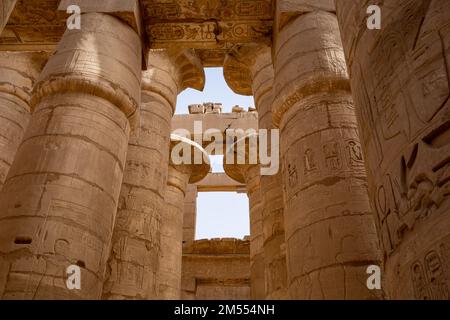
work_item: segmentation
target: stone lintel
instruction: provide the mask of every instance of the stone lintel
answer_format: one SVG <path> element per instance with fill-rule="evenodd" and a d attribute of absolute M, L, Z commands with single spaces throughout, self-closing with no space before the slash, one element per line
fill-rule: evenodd
<path fill-rule="evenodd" d="M 196 1 L 184 0 L 178 1 L 142 0 L 143 14 L 151 48 L 184 47 L 199 49 L 227 50 L 237 43 L 260 42 L 269 42 L 272 31 L 274 9 L 272 0 L 256 0 Z M 213 56 L 209 56 L 207 64 L 218 65 L 224 56 L 216 51 Z"/>
<path fill-rule="evenodd" d="M 199 240 L 195 241 L 188 246 L 183 249 L 183 255 L 193 254 L 216 255 L 221 254 L 225 255 L 230 254 L 242 254 L 246 255 L 250 254 L 250 241 L 232 238 L 216 238 L 218 239 L 203 240 Z"/>
<path fill-rule="evenodd" d="M 240 183 L 234 180 L 229 177 L 224 173 L 209 173 L 209 175 L 199 182 L 195 184 L 198 192 L 231 192 L 244 193 L 246 192 L 246 188 L 245 184 Z"/>
<path fill-rule="evenodd" d="M 174 0 L 141 0 L 142 6 L 146 14 L 146 18 L 150 20 L 155 21 L 205 20 L 268 20 L 272 19 L 273 12 L 272 7 L 272 0 L 252 0 L 254 1 L 242 0 L 210 1 Z"/>
<path fill-rule="evenodd" d="M 215 21 L 193 22 L 164 22 L 146 25 L 146 30 L 149 37 L 150 48 L 154 49 L 175 47 L 180 48 L 209 49 L 226 49 L 236 44 L 251 43 L 261 43 L 270 44 L 273 23 L 272 20 L 268 21 L 260 20 L 252 20 L 250 21 Z"/>

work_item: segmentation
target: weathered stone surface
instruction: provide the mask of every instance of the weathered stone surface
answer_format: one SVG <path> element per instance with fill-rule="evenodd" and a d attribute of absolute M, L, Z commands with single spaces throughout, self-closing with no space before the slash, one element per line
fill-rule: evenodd
<path fill-rule="evenodd" d="M 144 20 L 151 48 L 183 47 L 196 48 L 205 66 L 221 66 L 228 51 L 236 45 L 253 42 L 270 43 L 270 38 L 272 31 L 273 10 L 272 1 L 268 0 L 262 0 L 250 1 L 246 0 L 206 1 L 181 1 L 171 0 L 167 1 L 153 0 L 142 0 Z"/>
<path fill-rule="evenodd" d="M 253 45 L 247 45 L 230 52 L 225 61 L 224 72 L 226 81 L 235 92 L 243 94 L 253 94 L 258 111 L 259 121 L 259 129 L 273 130 L 272 115 L 273 89 L 274 74 L 271 49 L 267 46 Z M 287 298 L 287 284 L 286 265 L 284 252 L 281 248 L 285 242 L 283 212 L 284 208 L 281 185 L 281 171 L 277 175 L 261 176 L 260 187 L 263 204 L 263 228 L 265 271 L 265 282 L 266 298 L 279 299 Z"/>
<path fill-rule="evenodd" d="M 266 299 L 285 299 L 288 297 L 287 290 L 287 272 L 285 251 L 283 248 L 285 244 L 284 221 L 284 208 L 282 188 L 282 178 L 281 169 L 276 175 L 262 175 L 260 185 L 261 193 L 263 197 L 263 213 L 262 211 L 263 225 L 264 257 L 265 267 Z M 274 74 L 271 51 L 269 48 L 263 48 L 256 57 L 250 69 L 253 81 L 253 93 L 259 116 L 259 129 L 265 129 L 269 130 L 273 129 L 272 112 Z M 272 154 L 271 147 L 269 144 L 270 155 Z"/>
<path fill-rule="evenodd" d="M 62 40 L 56 54 L 52 56 L 41 74 L 32 99 L 36 108 L 0 195 L 0 281 L 0 295 L 5 299 L 95 299 L 101 297 L 104 276 L 125 161 L 130 125 L 127 117 L 133 115 L 140 100 L 141 48 L 139 38 L 133 30 L 115 18 L 107 15 L 92 13 L 86 15 L 83 30 L 67 31 Z M 77 265 L 81 268 L 83 283 L 81 290 L 68 290 L 65 283 L 66 269 L 69 265 Z"/>
<path fill-rule="evenodd" d="M 0 47 L 3 50 L 46 50 L 53 51 L 65 32 L 66 26 L 66 18 L 69 16 L 64 12 L 57 11 L 59 0 L 34 0 L 30 5 L 30 1 L 21 1 L 17 1 L 16 5 L 0 38 Z"/>
<path fill-rule="evenodd" d="M 382 30 L 367 29 L 367 0 L 102 0 L 2 0 L 0 12 L 0 298 L 7 299 L 284 299 L 448 299 L 450 295 L 449 113 L 450 107 L 450 2 L 442 0 L 386 0 L 373 2 L 381 7 Z M 230 178 L 209 172 L 207 163 L 176 165 L 170 158 L 170 129 L 187 129 L 191 140 L 179 138 L 187 147 L 215 154 L 226 154 L 226 148 L 212 149 L 212 141 L 202 140 L 204 132 L 214 128 L 217 143 L 225 142 L 226 129 L 241 129 L 242 137 L 263 129 L 281 128 L 281 171 L 276 176 L 260 176 L 260 164 L 224 165 Z M 196 193 L 206 191 L 247 192 L 250 200 L 251 240 L 219 239 L 195 241 Z M 173 117 L 178 94 L 187 88 L 204 89 L 204 67 L 224 66 L 224 77 L 233 92 L 254 96 L 256 108 L 234 108 L 232 113 L 222 114 L 222 104 L 213 103 L 189 106 L 190 114 Z M 368 266 L 382 266 L 383 290 L 367 290 Z M 68 5 L 81 6 L 81 30 L 66 31 Z M 67 268 L 73 264 L 81 268 L 81 290 L 67 289 Z"/>
<path fill-rule="evenodd" d="M 182 299 L 189 300 L 249 300 L 250 296 L 249 241 L 232 239 L 215 239 L 211 240 L 199 240 L 184 248 L 183 253 Z"/>
<path fill-rule="evenodd" d="M 353 1 L 337 0 L 336 4 L 349 68 L 351 75 L 353 93 L 357 109 L 368 171 L 369 189 L 372 205 L 376 215 L 385 256 L 384 287 L 390 299 L 448 299 L 450 290 L 450 267 L 449 263 L 450 233 L 450 161 L 450 101 L 450 26 L 449 21 L 450 5 L 448 1 L 424 1 L 389 0 L 380 4 L 382 11 L 382 30 L 369 30 L 365 27 L 366 11 L 366 1 Z"/>
<path fill-rule="evenodd" d="M 276 34 L 274 104 L 273 115 L 275 123 L 280 125 L 281 134 L 281 153 L 283 165 L 283 187 L 285 206 L 284 216 L 287 247 L 288 284 L 291 299 L 369 299 L 377 296 L 366 287 L 366 270 L 369 265 L 380 264 L 379 243 L 367 193 L 366 175 L 345 61 L 335 14 L 322 11 L 314 11 L 295 18 Z"/>
<path fill-rule="evenodd" d="M 148 58 L 148 70 L 143 73 L 142 88 L 142 99 L 139 126 L 132 132 L 128 149 L 127 160 L 117 216 L 112 241 L 112 249 L 108 264 L 108 271 L 103 293 L 103 297 L 109 299 L 155 299 L 159 296 L 157 280 L 157 273 L 159 268 L 161 229 L 161 215 L 165 207 L 164 199 L 168 176 L 168 167 L 160 164 L 169 163 L 169 140 L 172 116 L 175 110 L 177 95 L 190 85 L 200 88 L 204 85 L 204 76 L 203 69 L 199 70 L 197 61 L 192 57 L 190 52 L 182 52 L 175 55 L 166 51 L 151 52 Z M 193 75 L 200 75 L 194 80 Z M 190 66 L 188 61 L 194 61 Z"/>
<path fill-rule="evenodd" d="M 171 135 L 172 148 L 178 145 L 182 145 L 186 148 L 191 149 L 192 158 L 190 164 L 180 164 L 174 165 L 172 156 L 170 164 L 165 199 L 166 206 L 161 221 L 161 248 L 160 265 L 158 275 L 158 281 L 159 297 L 162 299 L 180 299 L 181 295 L 181 281 L 183 229 L 184 201 L 188 184 L 197 182 L 201 180 L 209 173 L 210 167 L 209 162 L 204 161 L 208 158 L 202 147 L 190 140 L 177 136 Z M 194 160 L 195 149 L 204 157 L 202 163 L 196 164 Z"/>
<path fill-rule="evenodd" d="M 16 4 L 17 0 L 3 0 L 1 4 L 0 5 L 0 36 L 3 30 L 3 29 L 7 23 L 11 13 L 13 11 L 14 7 Z"/>
<path fill-rule="evenodd" d="M 197 185 L 189 184 L 186 190 L 186 193 L 184 201 L 183 220 L 183 246 L 193 243 L 195 240 L 196 231 L 197 213 L 197 205 L 198 189 Z"/>
<path fill-rule="evenodd" d="M 142 35 L 142 21 L 139 0 L 112 0 L 102 1 L 80 0 L 60 0 L 58 8 L 59 11 L 66 12 L 69 6 L 76 5 L 80 7 L 82 14 L 95 12 L 98 13 L 105 13 L 110 14 L 129 24 L 139 35 Z"/>
<path fill-rule="evenodd" d="M 250 155 L 248 152 L 254 137 L 248 136 L 237 142 L 225 153 L 224 166 L 225 172 L 232 178 L 239 182 L 246 184 L 247 194 L 249 199 L 250 223 L 250 270 L 251 298 L 257 300 L 263 300 L 266 296 L 265 273 L 264 248 L 263 229 L 263 200 L 260 187 L 261 182 L 260 167 L 258 163 L 254 164 L 250 162 Z M 244 160 L 242 164 L 238 161 L 241 154 L 242 150 L 240 149 L 241 141 L 244 141 L 245 151 Z"/>
<path fill-rule="evenodd" d="M 31 91 L 34 84 L 48 57 L 45 53 L 39 52 L 0 52 L 0 191 L 2 187 L 15 156 L 26 129 L 31 116 L 30 109 L 30 101 Z"/>

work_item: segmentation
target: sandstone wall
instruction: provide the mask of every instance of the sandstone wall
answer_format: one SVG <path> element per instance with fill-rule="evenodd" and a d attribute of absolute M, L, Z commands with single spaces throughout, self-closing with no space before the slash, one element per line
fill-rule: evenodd
<path fill-rule="evenodd" d="M 233 239 L 214 239 L 212 240 L 200 240 L 185 248 L 183 252 L 182 283 L 182 299 L 187 300 L 250 300 L 250 241 Z"/>

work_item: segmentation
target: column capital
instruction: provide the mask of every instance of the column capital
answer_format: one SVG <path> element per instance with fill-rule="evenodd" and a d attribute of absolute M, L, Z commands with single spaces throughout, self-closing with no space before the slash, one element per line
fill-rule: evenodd
<path fill-rule="evenodd" d="M 84 17 L 82 30 L 67 30 L 58 46 L 55 54 L 49 61 L 42 72 L 36 85 L 31 103 L 32 109 L 46 97 L 56 94 L 73 92 L 84 93 L 102 98 L 117 106 L 128 118 L 134 116 L 140 103 L 141 64 L 142 60 L 141 40 L 136 32 L 127 25 L 122 23 L 115 17 L 108 14 L 98 13 L 87 13 Z"/>
<path fill-rule="evenodd" d="M 278 32 L 293 19 L 303 14 L 315 11 L 320 11 L 335 12 L 336 10 L 335 0 L 280 0 L 276 2 L 275 15 L 275 25 L 274 32 L 277 33 Z"/>
<path fill-rule="evenodd" d="M 229 52 L 225 58 L 224 67 L 224 76 L 226 81 L 229 86 L 235 93 L 243 95 L 253 95 L 255 90 L 254 85 L 254 79 L 256 75 L 261 69 L 264 66 L 272 62 L 271 52 L 271 48 L 264 44 L 248 44 L 239 46 L 238 46 Z"/>
<path fill-rule="evenodd" d="M 173 112 L 175 112 L 177 95 L 188 88 L 192 88 L 201 91 L 203 90 L 206 82 L 204 69 L 200 59 L 192 49 L 177 50 L 161 49 L 151 49 L 148 54 L 148 69 L 142 73 L 142 90 L 157 93 L 170 103 Z"/>
<path fill-rule="evenodd" d="M 7 93 L 15 96 L 22 100 L 28 104 L 30 103 L 32 88 L 49 57 L 49 53 L 45 52 L 25 52 L 21 51 L 13 52 L 0 51 L 0 92 Z"/>
<path fill-rule="evenodd" d="M 231 178 L 243 184 L 246 184 L 247 192 L 251 193 L 259 187 L 260 171 L 259 156 L 258 134 L 250 134 L 240 139 L 231 146 L 227 151 L 224 158 L 224 169 L 226 174 Z"/>
<path fill-rule="evenodd" d="M 295 104 L 302 103 L 309 97 L 321 94 L 328 94 L 334 92 L 351 92 L 350 84 L 336 14 L 323 11 L 313 11 L 313 12 L 296 17 L 281 32 L 276 35 L 274 50 L 275 79 L 274 89 L 276 93 L 273 104 L 273 122 L 276 127 L 280 126 L 283 117 Z"/>
<path fill-rule="evenodd" d="M 181 174 L 188 176 L 188 181 L 185 183 L 193 184 L 198 182 L 205 178 L 209 174 L 211 167 L 209 162 L 209 158 L 205 150 L 200 145 L 189 139 L 177 135 L 171 134 L 171 153 L 169 166 Z M 183 153 L 189 150 L 190 154 L 190 159 L 189 163 L 175 164 L 172 153 L 175 152 L 174 148 L 178 148 L 178 155 L 182 158 L 186 155 Z M 168 184 L 176 187 L 185 192 L 186 188 L 184 185 L 184 181 L 182 181 L 177 177 L 169 176 Z M 196 154 L 200 155 L 202 160 L 200 164 L 196 159 Z"/>

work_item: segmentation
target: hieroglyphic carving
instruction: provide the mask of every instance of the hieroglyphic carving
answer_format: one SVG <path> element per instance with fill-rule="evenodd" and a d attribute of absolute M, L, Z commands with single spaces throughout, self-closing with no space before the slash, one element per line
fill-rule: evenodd
<path fill-rule="evenodd" d="M 180 1 L 170 0 L 147 0 L 142 2 L 144 19 L 151 48 L 165 48 L 173 46 L 178 47 L 183 46 L 198 49 L 225 50 L 225 54 L 216 53 L 215 59 L 207 64 L 214 66 L 222 65 L 224 56 L 235 43 L 263 42 L 268 43 L 272 34 L 273 14 L 272 1 L 268 0 L 184 0 Z"/>
<path fill-rule="evenodd" d="M 304 162 L 304 168 L 305 166 L 304 173 L 305 171 L 305 176 L 310 174 L 313 172 L 318 170 L 318 165 L 315 158 L 315 153 L 312 149 L 308 149 L 305 151 Z"/>
<path fill-rule="evenodd" d="M 57 11 L 59 0 L 40 0 L 31 5 L 25 1 L 18 1 L 14 10 L 11 14 L 10 18 L 4 32 L 3 37 L 0 37 L 0 44 L 20 44 L 24 45 L 49 44 L 57 44 L 61 38 L 65 30 L 67 14 Z"/>
<path fill-rule="evenodd" d="M 446 272 L 449 267 L 442 258 L 444 255 L 449 253 L 448 251 L 443 249 L 444 250 L 430 250 L 421 260 L 415 261 L 411 267 L 411 280 L 413 284 L 415 298 L 422 300 L 445 300 L 449 299 L 449 287 L 447 283 Z M 441 247 L 446 245 L 442 244 Z"/>
<path fill-rule="evenodd" d="M 339 143 L 333 142 L 329 143 L 325 143 L 323 147 L 323 151 L 325 159 L 325 167 L 331 170 L 340 170 L 342 167 L 342 161 L 341 156 L 340 147 Z"/>
<path fill-rule="evenodd" d="M 449 45 L 450 29 L 447 18 L 450 7 L 448 2 L 429 0 L 414 1 L 410 0 L 395 1 L 389 0 L 383 4 L 385 17 L 383 32 L 374 33 L 370 39 L 350 30 L 358 26 L 343 22 L 343 40 L 346 45 L 348 61 L 351 71 L 353 92 L 357 103 L 367 162 L 370 195 L 378 216 L 378 222 L 385 251 L 389 255 L 398 248 L 407 233 L 411 233 L 418 222 L 430 217 L 438 218 L 439 214 L 448 211 L 449 190 L 450 134 L 449 112 L 450 84 Z M 337 0 L 337 8 L 356 15 L 354 22 L 364 18 L 366 11 L 362 1 L 351 3 Z"/>
<path fill-rule="evenodd" d="M 168 45 L 185 46 L 193 48 L 210 48 L 215 49 L 223 47 L 226 43 L 241 43 L 266 41 L 270 35 L 273 22 L 253 21 L 242 22 L 236 21 L 229 22 L 175 23 L 159 23 L 146 26 L 149 35 L 152 48 L 156 48 L 167 47 Z"/>
<path fill-rule="evenodd" d="M 268 0 L 167 0 L 146 0 L 142 1 L 148 20 L 186 20 L 190 19 L 217 20 L 230 20 L 243 19 L 268 20 L 272 18 L 272 1 Z"/>
<path fill-rule="evenodd" d="M 411 231 L 417 221 L 430 215 L 438 210 L 448 198 L 450 191 L 450 155 L 450 120 L 441 126 L 425 135 L 422 141 L 412 146 L 411 151 L 403 156 L 395 168 L 390 170 L 375 194 L 375 208 L 377 212 L 382 233 L 384 247 L 387 253 L 392 252 L 401 242 L 406 231 Z"/>

